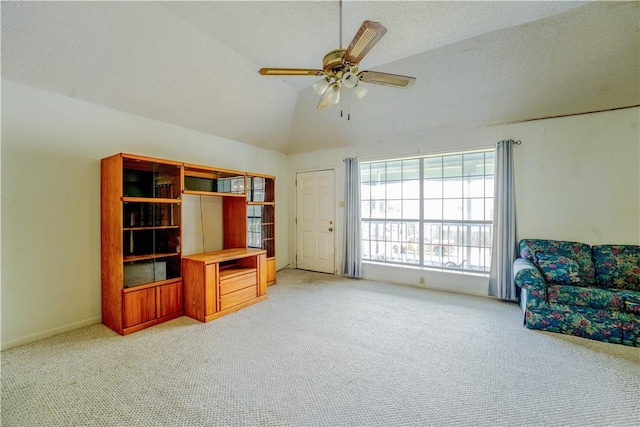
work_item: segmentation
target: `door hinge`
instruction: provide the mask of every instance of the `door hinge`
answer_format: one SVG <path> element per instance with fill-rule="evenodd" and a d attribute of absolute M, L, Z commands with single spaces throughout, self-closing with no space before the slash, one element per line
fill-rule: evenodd
<path fill-rule="evenodd" d="M 295 219 L 295 224 L 297 224 L 297 216 Z"/>

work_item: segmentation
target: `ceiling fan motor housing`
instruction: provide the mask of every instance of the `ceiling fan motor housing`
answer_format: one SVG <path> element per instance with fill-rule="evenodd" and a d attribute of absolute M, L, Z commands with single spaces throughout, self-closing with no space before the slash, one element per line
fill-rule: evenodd
<path fill-rule="evenodd" d="M 350 71 L 356 74 L 358 66 L 346 64 L 343 59 L 346 49 L 336 49 L 327 53 L 323 58 L 323 70 L 327 77 L 330 79 L 340 80 L 346 72 Z"/>

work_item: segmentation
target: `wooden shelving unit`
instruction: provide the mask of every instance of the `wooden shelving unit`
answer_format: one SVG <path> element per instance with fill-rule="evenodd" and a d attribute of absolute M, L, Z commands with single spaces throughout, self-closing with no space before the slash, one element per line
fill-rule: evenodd
<path fill-rule="evenodd" d="M 267 284 L 272 285 L 276 283 L 275 233 L 275 176 L 247 173 L 247 246 L 254 248 L 265 249 L 267 256 Z"/>
<path fill-rule="evenodd" d="M 191 317 L 198 303 L 192 299 L 193 295 L 207 296 L 211 291 L 193 292 L 195 284 L 212 277 L 216 279 L 215 301 L 198 309 L 207 315 L 197 319 L 214 318 L 266 298 L 266 286 L 276 282 L 275 245 L 275 177 L 127 154 L 117 154 L 101 160 L 102 323 L 123 335 L 181 316 L 187 306 Z M 214 262 L 207 261 L 201 266 L 215 264 L 215 274 L 209 269 L 195 274 L 192 265 L 200 254 L 182 258 L 180 243 L 182 236 L 182 194 L 222 197 L 223 233 L 223 254 L 216 254 Z M 183 265 L 190 265 L 190 274 L 184 276 Z"/>
<path fill-rule="evenodd" d="M 183 315 L 180 241 L 181 237 L 181 163 L 126 154 L 118 154 L 101 160 L 101 228 L 102 250 L 101 260 L 102 290 L 102 322 L 117 332 L 124 335 Z"/>

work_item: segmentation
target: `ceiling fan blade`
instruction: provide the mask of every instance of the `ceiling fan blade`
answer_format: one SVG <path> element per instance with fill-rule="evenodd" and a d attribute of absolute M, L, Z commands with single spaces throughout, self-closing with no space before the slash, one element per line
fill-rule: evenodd
<path fill-rule="evenodd" d="M 358 64 L 371 49 L 385 34 L 387 30 L 383 25 L 377 22 L 365 20 L 357 32 L 346 51 L 343 58 L 347 62 L 353 64 Z"/>
<path fill-rule="evenodd" d="M 359 80 L 366 83 L 370 83 L 380 85 L 396 87 L 407 87 L 412 85 L 416 81 L 416 77 L 412 77 L 394 74 L 371 71 L 361 71 L 358 75 Z"/>
<path fill-rule="evenodd" d="M 322 76 L 325 74 L 323 70 L 311 69 L 284 68 L 262 68 L 258 71 L 262 75 L 273 75 L 296 76 Z"/>

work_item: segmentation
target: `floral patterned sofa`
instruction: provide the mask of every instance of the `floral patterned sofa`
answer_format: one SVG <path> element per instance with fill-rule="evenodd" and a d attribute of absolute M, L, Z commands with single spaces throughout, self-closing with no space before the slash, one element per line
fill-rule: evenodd
<path fill-rule="evenodd" d="M 519 242 L 520 257 L 514 261 L 514 282 L 520 289 L 520 303 L 524 313 L 524 323 L 529 328 L 579 336 L 602 341 L 640 347 L 640 245 L 606 245 L 590 246 L 585 243 L 550 240 L 524 239 Z"/>

